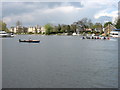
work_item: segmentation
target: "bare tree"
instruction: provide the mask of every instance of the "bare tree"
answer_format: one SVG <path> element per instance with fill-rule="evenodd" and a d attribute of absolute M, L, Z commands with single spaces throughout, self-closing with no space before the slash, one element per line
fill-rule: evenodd
<path fill-rule="evenodd" d="M 22 23 L 19 21 L 17 21 L 16 24 L 16 26 L 22 26 Z"/>

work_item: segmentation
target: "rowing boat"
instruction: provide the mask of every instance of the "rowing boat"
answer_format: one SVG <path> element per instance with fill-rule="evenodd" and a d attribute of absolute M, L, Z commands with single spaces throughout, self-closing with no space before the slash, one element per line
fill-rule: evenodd
<path fill-rule="evenodd" d="M 19 42 L 23 42 L 34 43 L 39 43 L 41 41 L 39 40 L 23 40 L 19 39 Z"/>

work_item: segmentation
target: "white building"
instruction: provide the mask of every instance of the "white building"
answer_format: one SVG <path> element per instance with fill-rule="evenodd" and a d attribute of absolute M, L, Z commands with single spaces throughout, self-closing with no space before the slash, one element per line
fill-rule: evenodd
<path fill-rule="evenodd" d="M 45 33 L 45 27 L 41 27 L 41 32 L 42 34 Z"/>
<path fill-rule="evenodd" d="M 36 27 L 37 34 L 38 33 L 42 32 L 41 31 L 41 28 L 38 24 Z"/>
<path fill-rule="evenodd" d="M 17 33 L 17 28 L 15 27 L 11 27 L 10 30 L 10 32 Z"/>
<path fill-rule="evenodd" d="M 37 25 L 38 26 L 30 27 L 26 28 L 28 27 L 12 27 L 10 28 L 10 32 L 17 33 L 45 33 L 45 28 Z"/>
<path fill-rule="evenodd" d="M 28 33 L 35 33 L 36 32 L 36 28 L 34 27 L 29 27 L 28 29 Z"/>
<path fill-rule="evenodd" d="M 41 31 L 41 27 L 37 25 L 38 26 L 33 27 L 29 27 L 28 29 L 28 33 L 40 33 Z"/>

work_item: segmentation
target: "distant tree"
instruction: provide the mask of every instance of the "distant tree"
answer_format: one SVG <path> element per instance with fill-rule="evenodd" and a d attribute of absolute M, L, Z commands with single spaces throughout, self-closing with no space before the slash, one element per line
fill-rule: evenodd
<path fill-rule="evenodd" d="M 70 27 L 71 32 L 76 32 L 76 27 L 77 29 L 76 25 L 72 24 Z"/>
<path fill-rule="evenodd" d="M 22 23 L 19 21 L 17 21 L 16 24 L 16 26 L 22 26 Z"/>
<path fill-rule="evenodd" d="M 7 24 L 2 21 L 0 21 L 0 30 L 2 30 L 8 32 L 9 32 L 8 27 L 7 29 Z"/>
<path fill-rule="evenodd" d="M 95 28 L 96 32 L 102 32 L 104 30 L 102 29 L 103 27 L 101 23 L 95 23 L 93 27 L 94 30 Z"/>
<path fill-rule="evenodd" d="M 24 27 L 23 29 L 22 24 L 20 21 L 17 21 L 16 24 L 17 31 L 15 31 L 19 34 L 24 33 L 24 29 L 23 31 Z"/>
<path fill-rule="evenodd" d="M 70 33 L 70 25 L 66 25 L 66 27 L 67 33 Z"/>
<path fill-rule="evenodd" d="M 95 23 L 93 27 L 95 28 L 93 29 L 97 28 L 95 29 L 102 29 L 102 24 L 100 23 Z"/>
<path fill-rule="evenodd" d="M 113 25 L 112 22 L 106 22 L 104 25 L 104 27 L 108 26 L 109 24 Z"/>
<path fill-rule="evenodd" d="M 88 28 L 89 28 L 93 29 L 94 24 L 93 24 L 91 19 L 89 19 L 87 23 Z"/>
<path fill-rule="evenodd" d="M 84 27 L 86 23 L 86 20 L 83 19 L 81 20 L 76 23 L 78 27 L 79 26 Z"/>
<path fill-rule="evenodd" d="M 85 18 L 82 19 L 78 21 L 73 23 L 75 26 L 76 24 L 76 31 L 77 33 L 81 33 L 85 31 L 86 28 L 89 28 L 94 29 L 94 24 L 93 24 L 91 19 Z"/>
<path fill-rule="evenodd" d="M 37 35 L 37 28 L 35 26 L 35 32 Z"/>
<path fill-rule="evenodd" d="M 52 31 L 53 33 L 53 26 L 51 24 L 47 24 L 43 27 L 45 27 L 45 34 L 47 35 L 51 34 Z"/>
<path fill-rule="evenodd" d="M 54 26 L 53 31 L 55 33 L 59 32 L 58 31 L 58 27 L 56 26 Z"/>
<path fill-rule="evenodd" d="M 61 25 L 61 32 L 65 32 L 66 30 L 66 25 Z"/>
<path fill-rule="evenodd" d="M 86 26 L 87 26 L 87 23 L 88 19 L 87 18 L 83 18 L 82 20 L 81 18 L 81 22 Z"/>
<path fill-rule="evenodd" d="M 114 26 L 118 29 L 120 29 L 120 19 L 118 19 L 116 25 Z"/>
<path fill-rule="evenodd" d="M 23 33 L 27 34 L 28 32 L 28 28 L 27 27 L 23 27 Z"/>
<path fill-rule="evenodd" d="M 61 30 L 61 25 L 59 23 L 58 28 L 58 32 L 62 31 Z"/>
<path fill-rule="evenodd" d="M 82 27 L 86 28 L 90 28 L 94 25 L 93 24 L 91 20 L 92 19 L 84 18 L 79 21 L 82 26 Z"/>

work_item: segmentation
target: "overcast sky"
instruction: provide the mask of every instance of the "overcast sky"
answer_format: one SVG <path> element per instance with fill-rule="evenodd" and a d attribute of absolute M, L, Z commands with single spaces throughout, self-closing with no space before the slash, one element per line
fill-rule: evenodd
<path fill-rule="evenodd" d="M 48 23 L 51 23 L 56 25 L 59 24 L 72 24 L 72 23 L 81 19 L 85 17 L 89 18 L 90 19 L 94 22 L 100 22 L 102 23 L 108 21 L 114 21 L 115 17 L 117 17 L 118 9 L 118 4 L 117 4 L 119 0 L 81 0 L 78 2 L 3 2 L 2 5 L 2 17 L 4 22 L 7 23 L 8 27 L 13 26 L 15 26 L 16 21 L 18 21 L 18 20 L 22 22 L 23 26 L 29 26 L 40 25 L 44 25 Z"/>

